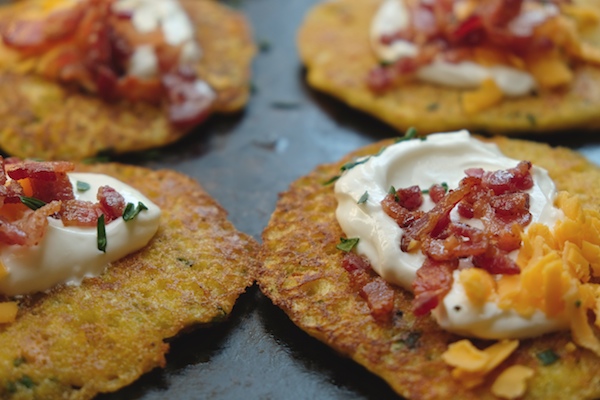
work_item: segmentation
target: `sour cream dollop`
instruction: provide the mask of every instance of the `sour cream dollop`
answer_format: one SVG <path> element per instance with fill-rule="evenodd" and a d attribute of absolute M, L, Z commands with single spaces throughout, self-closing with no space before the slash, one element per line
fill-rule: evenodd
<path fill-rule="evenodd" d="M 427 82 L 456 88 L 471 89 L 478 88 L 485 79 L 493 79 L 496 84 L 505 95 L 515 97 L 527 94 L 534 90 L 537 85 L 532 75 L 525 71 L 505 65 L 484 66 L 471 61 L 465 61 L 451 63 L 438 56 L 433 62 L 418 69 L 416 75 L 419 79 Z M 383 61 L 392 62 L 405 57 L 414 57 L 418 52 L 418 47 L 411 42 L 404 40 L 396 40 L 389 44 L 381 43 L 381 36 L 391 35 L 407 28 L 410 23 L 410 14 L 404 0 L 385 0 L 378 9 L 371 23 L 370 33 L 371 45 L 377 56 Z M 524 19 L 530 23 L 544 20 L 549 16 L 557 15 L 558 11 L 554 5 L 550 4 L 536 10 L 527 10 L 512 23 L 518 26 Z"/>
<path fill-rule="evenodd" d="M 396 222 L 383 211 L 381 203 L 391 187 L 400 188 L 418 185 L 423 189 L 444 182 L 451 188 L 457 187 L 461 179 L 465 177 L 465 170 L 471 168 L 482 168 L 487 171 L 514 168 L 519 161 L 504 156 L 495 145 L 482 142 L 471 137 L 465 130 L 457 132 L 434 134 L 422 140 L 416 139 L 404 141 L 387 147 L 381 154 L 375 156 L 345 172 L 335 184 L 335 194 L 338 204 L 336 211 L 337 220 L 347 237 L 359 237 L 357 252 L 368 259 L 373 269 L 386 280 L 409 290 L 426 257 L 419 251 L 408 253 L 400 251 L 400 242 L 403 232 Z M 510 310 L 501 310 L 493 302 L 480 307 L 470 303 L 458 279 L 455 279 L 451 291 L 433 314 L 444 329 L 457 333 L 485 338 L 524 337 L 537 335 L 565 327 L 566 322 L 547 318 L 543 313 L 527 319 Z M 552 227 L 563 216 L 562 211 L 553 206 L 556 193 L 555 185 L 544 169 L 534 166 L 531 171 L 535 184 L 529 191 L 532 222 L 540 222 Z M 450 214 L 453 220 L 477 226 L 480 221 L 462 219 L 455 210 Z M 434 203 L 425 195 L 421 210 L 430 210 Z M 367 201 L 361 204 L 357 203 L 365 192 L 369 193 Z"/>
<path fill-rule="evenodd" d="M 38 245 L 29 247 L 10 245 L 0 245 L 0 261 L 9 273 L 0 280 L 0 293 L 12 296 L 47 290 L 58 284 L 79 284 L 84 278 L 100 275 L 110 263 L 144 247 L 155 234 L 158 228 L 161 212 L 158 206 L 134 188 L 114 178 L 105 175 L 88 173 L 68 173 L 69 177 L 75 189 L 77 180 L 90 184 L 90 189 L 86 191 L 74 190 L 75 199 L 96 202 L 96 194 L 100 186 L 108 185 L 115 189 L 124 197 L 125 201 L 136 205 L 141 201 L 149 210 L 143 210 L 133 219 L 127 222 L 121 217 L 105 225 L 107 242 L 106 253 L 98 250 L 98 240 L 96 227 L 65 227 L 59 219 L 50 218 L 46 233 Z"/>

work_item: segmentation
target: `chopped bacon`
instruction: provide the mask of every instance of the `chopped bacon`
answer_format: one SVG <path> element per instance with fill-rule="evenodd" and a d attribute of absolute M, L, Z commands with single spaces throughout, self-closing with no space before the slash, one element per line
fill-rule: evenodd
<path fill-rule="evenodd" d="M 180 72 L 163 74 L 163 85 L 166 89 L 169 100 L 169 118 L 172 124 L 178 127 L 183 128 L 191 127 L 203 121 L 210 113 L 215 97 L 212 91 L 205 82 L 197 80 L 195 76 L 191 78 L 187 75 Z"/>
<path fill-rule="evenodd" d="M 473 58 L 472 47 L 489 47 L 506 54 L 513 54 L 520 57 L 535 52 L 547 51 L 559 45 L 550 38 L 537 33 L 536 29 L 554 16 L 537 8 L 523 7 L 524 0 L 489 0 L 480 2 L 469 11 L 469 15 L 457 15 L 454 10 L 454 0 L 417 0 L 405 3 L 410 13 L 409 24 L 399 32 L 387 33 L 379 39 L 383 45 L 391 45 L 396 41 L 410 41 L 417 47 L 416 56 L 403 58 L 386 68 L 378 66 L 372 69 L 366 78 L 367 85 L 375 92 L 382 92 L 393 87 L 399 82 L 413 77 L 419 68 L 429 63 L 436 57 L 451 62 L 458 62 Z M 559 4 L 563 0 L 549 0 L 550 3 Z"/>
<path fill-rule="evenodd" d="M 122 195 L 113 188 L 109 186 L 103 186 L 99 188 L 97 195 L 102 211 L 105 216 L 105 222 L 107 223 L 122 216 L 124 210 L 126 206 L 125 200 Z"/>
<path fill-rule="evenodd" d="M 5 176 L 5 182 L 0 187 L 0 243 L 11 245 L 29 246 L 36 245 L 44 235 L 48 224 L 47 217 L 60 218 L 65 226 L 95 226 L 100 215 L 105 214 L 105 223 L 109 223 L 122 215 L 125 208 L 125 201 L 121 194 L 111 187 L 105 186 L 101 187 L 97 194 L 98 202 L 94 203 L 74 199 L 73 188 L 67 173 L 75 168 L 71 162 L 43 162 L 25 161 L 15 158 L 4 159 L 0 157 L 0 176 Z M 23 205 L 21 199 L 27 191 L 30 196 L 47 204 L 34 211 Z"/>
<path fill-rule="evenodd" d="M 381 322 L 385 322 L 390 321 L 393 315 L 395 292 L 386 281 L 380 277 L 376 277 L 361 288 L 359 294 L 366 300 L 372 315 L 375 320 Z"/>
<path fill-rule="evenodd" d="M 0 21 L 0 34 L 5 44 L 20 53 L 24 57 L 38 57 L 37 73 L 48 79 L 76 85 L 108 102 L 123 99 L 147 102 L 156 105 L 164 105 L 171 123 L 178 128 L 187 129 L 203 121 L 210 113 L 216 96 L 207 83 L 198 79 L 196 71 L 189 66 L 180 64 L 182 45 L 169 45 L 158 30 L 141 33 L 132 26 L 131 15 L 121 12 L 113 12 L 111 7 L 115 0 L 81 0 L 76 5 L 48 11 L 39 9 L 34 3 L 23 6 L 25 11 L 38 12 L 39 16 L 33 18 L 14 16 L 9 20 Z M 127 68 L 135 48 L 144 45 L 152 46 L 158 60 L 157 76 L 143 78 L 128 74 Z M 181 73 L 182 68 L 189 68 L 189 73 Z"/>
<path fill-rule="evenodd" d="M 435 184 L 430 187 L 429 191 L 429 195 L 431 199 L 434 203 L 437 203 L 445 196 L 446 192 L 446 188 L 443 186 L 439 184 Z"/>
<path fill-rule="evenodd" d="M 470 259 L 473 265 L 494 274 L 516 274 L 521 271 L 509 256 L 510 252 L 520 247 L 522 229 L 530 223 L 532 218 L 529 208 L 529 194 L 523 191 L 533 187 L 530 161 L 520 161 L 516 167 L 497 171 L 485 171 L 479 168 L 467 169 L 457 189 L 445 193 L 444 186 L 432 187 L 429 192 L 435 204 L 431 210 L 424 212 L 417 209 L 413 196 L 417 196 L 417 186 L 397 190 L 395 194 L 389 194 L 381 201 L 382 209 L 404 229 L 400 244 L 401 251 L 413 251 L 415 242 L 420 244 L 420 250 L 426 257 L 424 264 L 418 271 L 415 286 L 415 314 L 422 315 L 435 308 L 448 289 L 448 281 L 451 285 L 451 271 L 456 268 L 460 259 Z M 478 218 L 483 225 L 482 229 L 451 220 L 450 213 L 455 207 L 462 218 Z"/>
<path fill-rule="evenodd" d="M 58 212 L 61 205 L 59 201 L 53 201 L 34 211 L 30 211 L 26 213 L 24 218 L 14 222 L 8 221 L 4 218 L 0 217 L 0 242 L 10 245 L 32 246 L 38 244 L 41 239 L 44 235 L 48 222 L 48 217 Z"/>
<path fill-rule="evenodd" d="M 78 200 L 72 200 L 62 201 L 62 206 L 59 215 L 62 221 L 65 226 L 81 226 L 86 227 L 96 226 L 98 219 L 102 213 L 101 207 L 97 204 L 91 202 Z"/>
<path fill-rule="evenodd" d="M 416 271 L 416 278 L 413 282 L 412 286 L 415 297 L 413 304 L 413 311 L 416 316 L 424 316 L 436 307 L 451 288 L 453 280 L 452 272 L 458 267 L 458 261 L 437 262 L 429 259 L 426 259 L 423 265 Z"/>
<path fill-rule="evenodd" d="M 53 12 L 45 18 L 25 19 L 12 19 L 4 26 L 0 33 L 4 42 L 7 46 L 19 49 L 35 50 L 39 51 L 51 45 L 52 43 L 71 35 L 75 32 L 84 13 L 84 5 L 80 5 L 68 8 L 62 8 L 61 10 Z"/>
<path fill-rule="evenodd" d="M 403 207 L 411 211 L 415 211 L 421 206 L 423 202 L 423 198 L 421 190 L 419 186 L 415 185 L 407 188 L 403 188 L 396 190 L 396 195 L 398 199 L 398 203 Z"/>
<path fill-rule="evenodd" d="M 376 321 L 382 322 L 386 322 L 390 321 L 393 315 L 394 302 L 395 292 L 386 281 L 379 277 L 373 279 L 371 266 L 364 258 L 352 252 L 348 252 L 343 256 L 342 265 L 349 275 L 350 279 L 350 283 L 353 289 L 359 291 L 360 296 L 367 301 L 371 314 Z"/>

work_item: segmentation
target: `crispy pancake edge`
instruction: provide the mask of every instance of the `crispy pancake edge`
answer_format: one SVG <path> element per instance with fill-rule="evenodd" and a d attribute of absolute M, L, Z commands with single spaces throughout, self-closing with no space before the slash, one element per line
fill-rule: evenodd
<path fill-rule="evenodd" d="M 12 155 L 48 159 L 66 159 L 79 160 L 106 151 L 117 153 L 142 150 L 169 144 L 188 134 L 191 130 L 177 129 L 169 124 L 164 104 L 158 106 L 140 102 L 121 101 L 113 103 L 104 102 L 98 98 L 38 77 L 0 70 L 0 141 L 2 149 Z M 216 90 L 218 97 L 213 112 L 224 113 L 234 112 L 242 108 L 248 100 L 250 83 L 250 66 L 255 50 L 251 28 L 241 13 L 211 0 L 180 0 L 196 27 L 196 37 L 202 48 L 203 55 L 197 67 L 197 73 Z M 5 14 L 8 6 L 0 9 Z"/>
<path fill-rule="evenodd" d="M 59 286 L 47 294 L 27 296 L 22 300 L 16 322 L 0 327 L 0 398 L 37 399 L 88 399 L 100 392 L 114 391 L 130 383 L 153 368 L 165 366 L 165 355 L 169 347 L 164 340 L 187 328 L 216 323 L 226 318 L 231 311 L 237 298 L 252 283 L 257 264 L 258 244 L 250 237 L 237 231 L 226 218 L 226 212 L 194 180 L 176 172 L 167 170 L 152 171 L 144 168 L 114 164 L 102 164 L 94 166 L 80 166 L 81 170 L 109 174 L 137 188 L 162 208 L 159 231 L 146 247 L 116 262 L 101 276 L 85 280 L 81 286 Z"/>
<path fill-rule="evenodd" d="M 600 395 L 600 376 L 595 372 L 600 359 L 589 351 L 578 349 L 570 354 L 564 347 L 570 340 L 570 333 L 558 333 L 523 341 L 517 351 L 492 374 L 482 387 L 469 391 L 451 378 L 450 367 L 439 358 L 449 343 L 461 338 L 440 330 L 432 318 L 415 318 L 410 310 L 411 294 L 399 288 L 395 289 L 396 298 L 395 309 L 400 311 L 390 324 L 377 324 L 371 316 L 367 304 L 351 286 L 346 272 L 341 264 L 343 253 L 335 248 L 343 234 L 335 218 L 336 202 L 332 185 L 322 184 L 337 174 L 342 165 L 360 155 L 375 154 L 388 141 L 371 145 L 346 157 L 338 163 L 319 166 L 314 171 L 292 183 L 288 191 L 282 193 L 269 223 L 264 231 L 258 282 L 263 292 L 278 306 L 282 308 L 296 325 L 342 354 L 350 357 L 384 379 L 399 394 L 411 399 L 494 399 L 489 387 L 499 371 L 512 364 L 527 365 L 535 371 L 524 399 L 573 399 L 596 398 Z M 527 159 L 547 169 L 559 189 L 579 194 L 585 206 L 597 208 L 600 200 L 600 187 L 592 183 L 600 181 L 600 169 L 572 150 L 523 141 L 500 138 L 495 140 L 505 154 L 516 159 Z M 535 354 L 550 348 L 560 356 L 560 361 L 548 366 L 542 366 Z M 479 345 L 488 345 L 483 341 L 475 341 Z"/>
<path fill-rule="evenodd" d="M 297 39 L 300 56 L 307 68 L 307 79 L 310 85 L 382 120 L 402 131 L 412 126 L 417 127 L 421 133 L 427 133 L 466 128 L 472 130 L 503 134 L 538 133 L 576 128 L 585 129 L 597 129 L 600 125 L 600 68 L 588 65 L 576 69 L 574 82 L 569 90 L 548 92 L 512 99 L 505 99 L 501 104 L 474 115 L 466 115 L 461 108 L 461 90 L 417 82 L 404 84 L 381 95 L 376 95 L 366 87 L 366 77 L 369 71 L 378 64 L 369 44 L 369 28 L 372 17 L 382 0 L 335 0 L 318 4 L 307 14 L 299 31 Z M 597 44 L 600 38 L 600 33 L 595 31 L 586 33 L 586 39 Z M 600 3 L 595 0 L 578 0 L 585 3 L 600 9 Z"/>

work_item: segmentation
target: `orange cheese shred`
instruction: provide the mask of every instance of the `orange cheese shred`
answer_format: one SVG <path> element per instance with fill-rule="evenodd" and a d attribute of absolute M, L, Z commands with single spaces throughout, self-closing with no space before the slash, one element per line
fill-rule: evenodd
<path fill-rule="evenodd" d="M 534 375 L 534 371 L 530 368 L 522 365 L 514 365 L 505 369 L 494 382 L 491 388 L 492 393 L 497 396 L 504 399 L 515 399 L 524 395 L 527 388 L 527 381 Z"/>
<path fill-rule="evenodd" d="M 10 323 L 15 322 L 18 311 L 18 306 L 17 302 L 11 301 L 9 302 L 4 302 L 0 303 L 0 323 L 4 324 L 6 323 Z"/>
<path fill-rule="evenodd" d="M 493 79 L 486 79 L 481 83 L 480 87 L 474 90 L 464 92 L 461 97 L 462 107 L 466 114 L 475 114 L 500 103 L 504 96 L 502 91 L 496 84 Z"/>

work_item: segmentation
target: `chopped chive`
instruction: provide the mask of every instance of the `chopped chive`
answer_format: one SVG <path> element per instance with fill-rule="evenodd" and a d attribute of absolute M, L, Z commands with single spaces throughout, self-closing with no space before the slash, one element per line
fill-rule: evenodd
<path fill-rule="evenodd" d="M 142 202 L 138 202 L 137 206 L 136 206 L 132 203 L 127 203 L 127 204 L 124 211 L 122 216 L 124 220 L 125 221 L 129 221 L 133 219 L 143 210 L 148 210 L 148 209 Z"/>
<path fill-rule="evenodd" d="M 77 180 L 79 181 L 76 181 L 76 189 L 81 192 L 84 192 L 90 189 L 91 187 L 89 183 L 81 181 Z"/>
<path fill-rule="evenodd" d="M 340 243 L 336 246 L 336 248 L 345 252 L 349 252 L 350 251 L 358 244 L 359 240 L 359 238 L 345 238 L 341 237 L 340 239 Z"/>
<path fill-rule="evenodd" d="M 365 191 L 361 197 L 359 199 L 357 203 L 358 204 L 362 204 L 366 202 L 369 196 L 368 191 Z"/>
<path fill-rule="evenodd" d="M 580 308 L 582 303 L 581 300 L 580 301 L 579 299 L 575 301 L 575 306 L 576 308 Z"/>
<path fill-rule="evenodd" d="M 404 136 L 397 139 L 396 142 L 397 143 L 413 139 L 416 137 L 417 137 L 417 132 L 416 128 L 412 127 L 410 127 L 406 132 Z"/>
<path fill-rule="evenodd" d="M 430 111 L 436 111 L 439 107 L 439 103 L 431 103 L 427 106 L 427 110 Z"/>
<path fill-rule="evenodd" d="M 45 202 L 39 199 L 33 197 L 23 196 L 19 196 L 20 200 L 24 205 L 33 210 L 36 210 L 42 207 L 47 204 Z"/>
<path fill-rule="evenodd" d="M 106 253 L 107 240 L 106 236 L 105 223 L 105 218 L 103 213 L 98 219 L 97 222 L 97 249 L 103 252 Z"/>
<path fill-rule="evenodd" d="M 448 184 L 446 182 L 442 182 L 441 185 L 444 189 L 446 193 L 448 192 L 449 188 Z"/>
<path fill-rule="evenodd" d="M 547 366 L 552 364 L 560 359 L 560 358 L 553 350 L 549 349 L 543 351 L 536 354 L 536 356 L 541 363 L 542 365 Z"/>
<path fill-rule="evenodd" d="M 391 186 L 390 187 L 388 191 L 388 194 L 393 194 L 395 195 L 397 191 L 396 190 L 394 186 L 393 185 Z"/>
<path fill-rule="evenodd" d="M 360 160 L 349 162 L 343 165 L 340 169 L 343 172 L 351 169 L 358 165 L 360 165 L 366 163 L 369 159 L 371 157 L 366 157 Z"/>
<path fill-rule="evenodd" d="M 528 121 L 531 126 L 536 126 L 537 124 L 537 120 L 534 114 L 529 113 L 525 115 Z"/>
<path fill-rule="evenodd" d="M 34 382 L 29 376 L 25 375 L 21 377 L 21 378 L 18 382 L 27 388 L 31 389 L 32 388 L 36 385 L 35 384 Z"/>
<path fill-rule="evenodd" d="M 324 184 L 321 185 L 325 186 L 329 185 L 333 183 L 339 179 L 340 177 L 341 176 L 338 175 L 334 176 L 328 180 L 322 183 Z"/>

